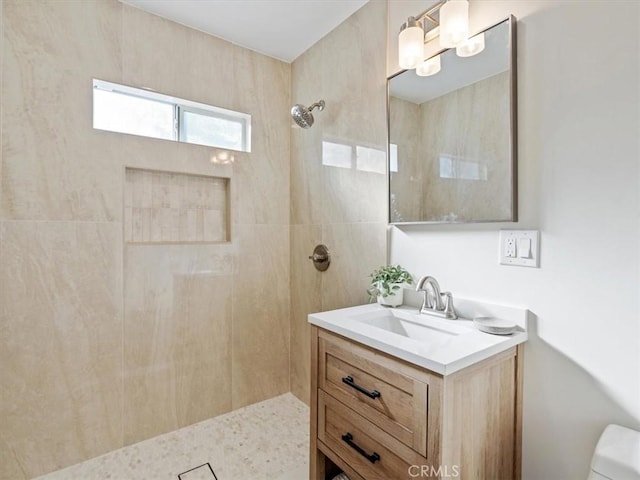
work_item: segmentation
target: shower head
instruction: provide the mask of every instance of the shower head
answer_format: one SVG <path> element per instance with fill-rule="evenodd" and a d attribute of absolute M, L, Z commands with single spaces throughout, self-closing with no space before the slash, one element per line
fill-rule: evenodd
<path fill-rule="evenodd" d="M 314 108 L 318 108 L 319 112 L 323 110 L 325 106 L 324 100 L 320 100 L 309 107 L 299 104 L 294 105 L 291 110 L 291 115 L 296 124 L 305 129 L 310 128 L 314 122 L 314 118 L 311 112 Z"/>

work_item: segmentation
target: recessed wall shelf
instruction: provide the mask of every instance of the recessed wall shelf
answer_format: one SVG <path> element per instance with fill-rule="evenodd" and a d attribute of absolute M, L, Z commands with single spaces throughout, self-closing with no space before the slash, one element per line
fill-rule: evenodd
<path fill-rule="evenodd" d="M 126 168 L 125 174 L 124 203 L 124 240 L 128 243 L 214 243 L 230 241 L 229 228 L 229 178 Z"/>

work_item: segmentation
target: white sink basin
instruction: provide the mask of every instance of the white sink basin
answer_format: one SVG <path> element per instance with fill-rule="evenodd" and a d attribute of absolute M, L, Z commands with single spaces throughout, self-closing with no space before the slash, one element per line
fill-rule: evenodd
<path fill-rule="evenodd" d="M 431 344 L 436 343 L 440 344 L 445 343 L 462 334 L 472 331 L 470 328 L 453 324 L 452 325 L 450 320 L 446 323 L 435 318 L 431 318 L 425 315 L 419 315 L 413 314 L 400 310 L 392 310 L 380 310 L 353 316 L 353 320 L 384 330 L 390 333 Z"/>
<path fill-rule="evenodd" d="M 405 307 L 391 309 L 375 304 L 371 304 L 318 313 L 309 315 L 309 320 L 312 324 L 437 373 L 447 375 L 524 342 L 527 338 L 526 327 L 527 309 L 480 303 L 462 299 L 456 299 L 456 307 L 460 316 L 459 320 L 451 320 L 418 313 L 417 308 Z M 468 318 L 474 316 L 494 316 L 511 320 L 521 327 L 516 334 L 506 336 L 491 335 L 479 331 Z"/>

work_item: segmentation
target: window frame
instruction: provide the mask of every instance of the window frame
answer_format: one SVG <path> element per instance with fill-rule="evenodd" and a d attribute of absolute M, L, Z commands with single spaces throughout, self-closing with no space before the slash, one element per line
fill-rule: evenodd
<path fill-rule="evenodd" d="M 251 152 L 251 115 L 244 113 L 162 94 L 150 89 L 143 89 L 115 83 L 97 79 L 93 79 L 93 89 L 131 96 L 137 98 L 173 105 L 173 141 L 184 143 L 200 145 L 227 150 L 246 152 Z M 184 141 L 182 132 L 183 116 L 185 112 L 241 123 L 242 128 L 241 149 L 238 150 L 226 147 Z M 116 133 L 123 133 L 152 138 L 158 138 L 137 134 L 117 131 Z M 95 110 L 94 112 L 94 126 L 95 124 Z"/>

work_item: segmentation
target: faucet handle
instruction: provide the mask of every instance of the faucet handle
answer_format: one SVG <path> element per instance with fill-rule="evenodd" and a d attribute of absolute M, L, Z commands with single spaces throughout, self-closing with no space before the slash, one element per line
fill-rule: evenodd
<path fill-rule="evenodd" d="M 444 310 L 445 318 L 450 319 L 458 319 L 453 303 L 453 296 L 451 292 L 442 292 L 441 295 L 444 299 Z"/>

